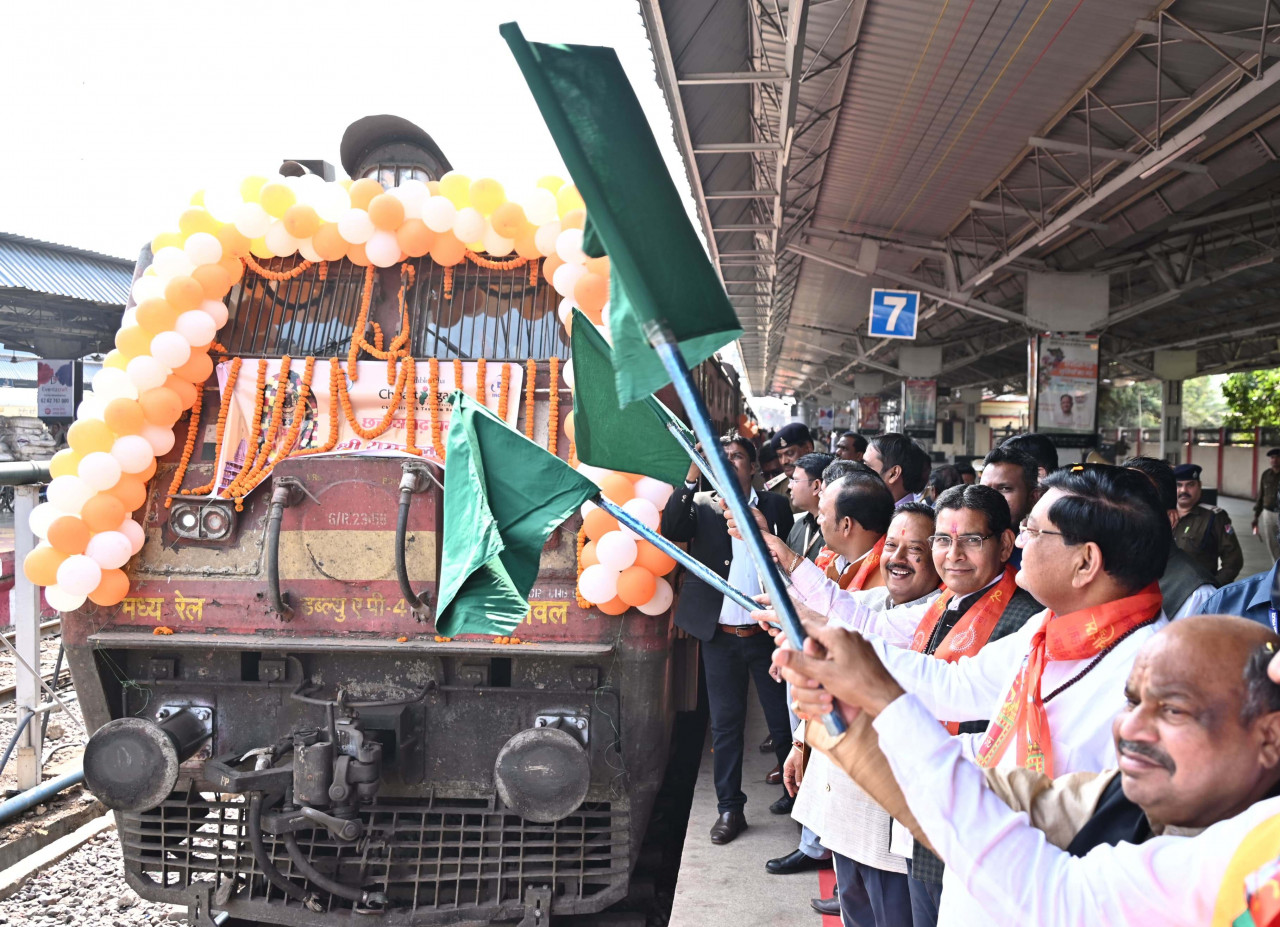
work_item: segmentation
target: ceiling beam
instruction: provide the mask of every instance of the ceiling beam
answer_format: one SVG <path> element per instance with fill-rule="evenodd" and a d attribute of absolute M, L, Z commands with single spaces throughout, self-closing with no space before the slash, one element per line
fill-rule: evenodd
<path fill-rule="evenodd" d="M 1089 155 L 1100 160 L 1110 160 L 1133 163 L 1143 160 L 1149 153 L 1140 154 L 1121 149 L 1099 147 L 1039 137 L 1030 137 L 1027 143 L 1032 147 L 1052 151 Z M 1171 160 L 1161 166 L 1195 174 L 1207 174 L 1207 167 L 1199 163 L 1177 160 Z"/>
<path fill-rule="evenodd" d="M 787 73 L 783 71 L 764 71 L 718 72 L 691 73 L 679 76 L 676 80 L 680 86 L 700 86 L 751 83 L 774 83 L 784 81 L 788 79 Z"/>

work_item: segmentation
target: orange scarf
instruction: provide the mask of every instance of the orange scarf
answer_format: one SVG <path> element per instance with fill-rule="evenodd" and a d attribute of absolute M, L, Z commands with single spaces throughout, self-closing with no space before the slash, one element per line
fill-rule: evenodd
<path fill-rule="evenodd" d="M 934 658 L 956 663 L 961 657 L 975 654 L 988 642 L 1004 611 L 1016 590 L 1016 567 L 1006 566 L 1004 573 L 998 582 L 987 590 L 969 607 L 933 653 Z M 924 653 L 948 604 L 954 597 L 954 592 L 947 590 L 932 603 L 917 628 L 911 646 L 914 651 Z M 948 722 L 944 725 L 953 735 L 959 732 L 958 722 Z"/>
<path fill-rule="evenodd" d="M 1054 777 L 1051 733 L 1041 690 L 1042 673 L 1048 661 L 1077 661 L 1105 653 L 1124 636 L 1158 616 L 1162 607 L 1162 595 L 1157 584 L 1153 583 L 1137 594 L 1059 617 L 1050 613 L 1032 639 L 1031 648 L 996 718 L 991 721 L 978 754 L 978 764 L 987 769 L 997 764 L 1008 746 L 1011 734 L 1017 739 L 1017 765 Z"/>
<path fill-rule="evenodd" d="M 882 536 L 860 562 L 856 566 L 852 563 L 841 575 L 831 577 L 836 580 L 841 589 L 855 591 L 861 591 L 868 580 L 879 567 L 886 536 Z"/>

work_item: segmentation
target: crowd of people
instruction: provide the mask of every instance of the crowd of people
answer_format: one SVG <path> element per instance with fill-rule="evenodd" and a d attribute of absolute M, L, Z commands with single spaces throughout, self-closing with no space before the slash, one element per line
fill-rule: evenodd
<path fill-rule="evenodd" d="M 1200 468 L 1149 458 L 1060 466 L 1057 447 L 1043 434 L 1014 435 L 972 465 L 933 466 L 928 453 L 903 434 L 844 434 L 824 445 L 801 423 L 790 423 L 763 443 L 734 434 L 721 440 L 809 636 L 802 650 L 788 649 L 734 518 L 714 491 L 700 491 L 696 467 L 664 507 L 661 529 L 761 606 L 749 613 L 691 575 L 686 575 L 674 621 L 700 641 L 709 704 L 718 813 L 710 841 L 727 844 L 748 827 L 741 781 L 750 678 L 770 731 L 760 750 L 778 757 L 769 779 L 784 789 L 768 811 L 792 816 L 800 826 L 796 849 L 764 863 L 775 876 L 834 867 L 836 894 L 811 902 L 819 913 L 840 915 L 846 927 L 922 927 L 1027 922 L 1055 924 L 1280 924 L 1280 659 L 1278 567 L 1238 582 L 1241 548 L 1224 510 L 1201 502 Z M 1260 486 L 1255 517 L 1275 534 L 1280 448 Z M 1239 852 L 1260 829 L 1270 835 L 1242 872 Z M 849 731 L 833 739 L 818 718 L 840 712 Z"/>

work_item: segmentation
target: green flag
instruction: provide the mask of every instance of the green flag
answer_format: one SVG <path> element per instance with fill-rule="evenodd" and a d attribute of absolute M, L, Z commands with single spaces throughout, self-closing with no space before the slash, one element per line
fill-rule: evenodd
<path fill-rule="evenodd" d="M 678 486 L 686 477 L 690 462 L 689 456 L 667 429 L 667 421 L 673 421 L 683 427 L 669 410 L 652 396 L 621 408 L 614 387 L 614 358 L 609 346 L 587 318 L 575 309 L 572 330 L 572 356 L 575 381 L 574 404 L 575 445 L 579 459 L 594 466 L 646 475 Z"/>
<path fill-rule="evenodd" d="M 612 48 L 528 43 L 515 23 L 500 26 L 588 210 L 587 248 L 599 243 L 611 259 L 611 315 L 616 391 L 623 407 L 649 395 L 671 381 L 644 332 L 645 322 L 663 322 L 675 336 L 690 369 L 742 334 L 741 326 L 693 228 L 638 101 Z"/>
<path fill-rule="evenodd" d="M 527 596 L 538 574 L 541 552 L 550 534 L 586 501 L 599 493 L 599 488 L 555 456 L 524 437 L 459 390 L 452 396 L 453 410 L 448 434 L 444 486 L 445 503 L 437 630 L 446 637 L 466 633 L 509 636 L 528 612 Z"/>

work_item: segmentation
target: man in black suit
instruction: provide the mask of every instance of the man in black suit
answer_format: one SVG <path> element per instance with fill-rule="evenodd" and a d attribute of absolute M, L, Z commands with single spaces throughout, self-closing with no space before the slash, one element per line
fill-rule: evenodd
<path fill-rule="evenodd" d="M 712 727 L 714 772 L 719 815 L 711 831 L 712 843 L 727 844 L 748 826 L 742 810 L 747 799 L 741 788 L 744 731 L 747 707 L 748 678 L 753 678 L 780 764 L 789 753 L 791 736 L 784 689 L 769 673 L 773 642 L 746 611 L 691 574 L 685 575 L 674 619 L 677 626 L 700 640 Z M 745 542 L 731 538 L 716 494 L 696 491 L 699 470 L 691 465 L 685 484 L 671 495 L 662 513 L 661 534 L 675 541 L 688 541 L 691 554 L 749 596 L 762 592 L 759 577 Z M 751 505 L 762 511 L 772 533 L 785 537 L 794 525 L 789 502 L 778 493 L 754 491 L 751 485 L 756 466 L 756 450 L 749 440 L 735 433 L 720 439 L 730 464 Z"/>

